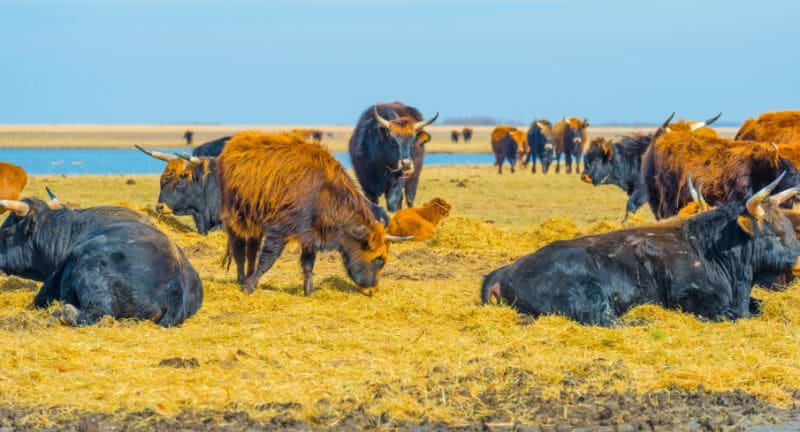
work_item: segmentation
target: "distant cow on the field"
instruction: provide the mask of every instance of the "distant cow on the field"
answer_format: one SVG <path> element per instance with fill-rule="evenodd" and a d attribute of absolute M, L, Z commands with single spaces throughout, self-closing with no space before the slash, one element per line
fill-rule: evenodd
<path fill-rule="evenodd" d="M 186 146 L 191 146 L 193 142 L 194 131 L 188 129 L 184 132 L 183 137 L 186 141 Z"/>
<path fill-rule="evenodd" d="M 321 250 L 338 250 L 342 256 L 347 273 L 365 294 L 377 288 L 379 274 L 388 259 L 388 240 L 397 239 L 384 234 L 384 226 L 376 221 L 375 208 L 358 190 L 344 168 L 325 147 L 318 143 L 309 142 L 294 134 L 266 134 L 248 130 L 234 136 L 219 158 L 218 172 L 222 191 L 222 219 L 228 235 L 227 256 L 236 263 L 238 281 L 245 293 L 252 293 L 262 275 L 271 268 L 289 240 L 297 240 L 301 247 L 301 265 L 304 277 L 304 291 L 307 296 L 314 291 L 312 274 L 317 252 Z"/>
<path fill-rule="evenodd" d="M 216 157 L 220 154 L 226 143 L 230 140 L 231 136 L 225 136 L 212 141 L 210 141 L 196 147 L 192 151 L 192 156 L 199 157 Z"/>
<path fill-rule="evenodd" d="M 428 120 L 424 120 L 418 110 L 398 102 L 372 105 L 360 117 L 349 143 L 349 152 L 354 170 L 364 193 L 369 200 L 377 204 L 381 195 L 386 195 L 387 207 L 390 212 L 395 212 L 402 207 L 402 200 L 404 192 L 407 206 L 412 208 L 425 156 L 425 144 L 431 137 L 422 129 L 436 120 L 438 113 Z"/>
<path fill-rule="evenodd" d="M 179 325 L 198 310 L 202 301 L 202 283 L 197 273 L 179 247 L 140 215 L 126 208 L 109 206 L 72 210 L 61 207 L 53 195 L 49 203 L 36 199 L 0 200 L 0 206 L 13 212 L 0 227 L 0 269 L 5 273 L 44 282 L 34 300 L 34 307 L 44 308 L 54 301 L 62 301 L 67 305 L 61 310 L 63 322 L 74 325 L 90 325 L 107 315 L 117 318 L 132 318 L 150 320 L 164 327 Z"/>
<path fill-rule="evenodd" d="M 389 224 L 387 232 L 391 235 L 403 237 L 409 236 L 418 241 L 422 241 L 431 239 L 435 233 L 435 229 L 439 222 L 447 216 L 452 207 L 448 202 L 440 198 L 435 198 L 419 208 L 411 208 L 400 210 L 392 219 Z"/>
<path fill-rule="evenodd" d="M 289 133 L 294 133 L 299 135 L 306 139 L 317 141 L 321 141 L 323 137 L 323 131 L 316 129 L 292 129 Z"/>
<path fill-rule="evenodd" d="M 585 119 L 582 120 L 575 117 L 565 117 L 553 126 L 553 139 L 556 163 L 556 172 L 560 173 L 560 160 L 563 153 L 565 159 L 566 173 L 572 173 L 572 161 L 575 157 L 576 169 L 576 173 L 580 173 L 580 162 L 583 152 L 583 148 L 587 140 L 589 122 Z"/>
<path fill-rule="evenodd" d="M 469 143 L 472 137 L 473 133 L 473 129 L 468 127 L 464 127 L 462 130 L 462 135 L 465 143 Z"/>
<path fill-rule="evenodd" d="M 454 130 L 452 131 L 451 132 L 451 142 L 456 143 L 459 141 L 460 133 L 458 130 Z"/>
<path fill-rule="evenodd" d="M 515 126 L 502 125 L 497 127 L 492 131 L 491 138 L 491 144 L 496 160 L 495 165 L 498 166 L 498 174 L 502 174 L 502 166 L 505 160 L 509 162 L 511 172 L 515 173 L 515 166 L 518 160 L 526 160 L 528 149 L 527 137 L 525 132 L 518 130 Z"/>
<path fill-rule="evenodd" d="M 0 162 L 0 199 L 5 199 L 18 200 L 27 182 L 27 174 L 22 168 L 16 165 L 4 162 Z M 0 215 L 6 212 L 6 209 L 0 207 Z"/>
<path fill-rule="evenodd" d="M 779 111 L 777 112 L 769 112 L 761 114 L 757 119 L 749 119 L 745 121 L 735 137 L 736 140 L 746 140 L 776 143 L 780 145 L 800 141 L 800 111 Z"/>
<path fill-rule="evenodd" d="M 542 164 L 542 172 L 546 174 L 553 160 L 554 149 L 553 142 L 553 132 L 551 123 L 545 119 L 539 119 L 532 122 L 528 130 L 527 137 L 527 141 L 530 151 L 527 159 L 532 165 L 532 173 L 536 173 L 536 165 L 537 159 Z"/>

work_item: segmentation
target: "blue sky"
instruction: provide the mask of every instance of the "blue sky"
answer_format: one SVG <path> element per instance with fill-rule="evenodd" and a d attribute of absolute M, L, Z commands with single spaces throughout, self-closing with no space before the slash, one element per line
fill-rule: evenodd
<path fill-rule="evenodd" d="M 800 108 L 800 3 L 796 1 L 635 1 L 631 0 L 463 1 L 234 1 L 6 1 L 0 0 L 0 123 L 150 123 L 215 122 L 235 124 L 352 124 L 366 107 L 375 102 L 399 100 L 419 108 L 426 116 L 440 110 L 442 118 L 484 115 L 527 122 L 536 117 L 558 118 L 566 114 L 588 117 L 595 124 L 610 122 L 658 122 L 675 109 L 680 117 L 705 118 L 721 110 L 725 121 L 737 121 L 766 110 Z"/>

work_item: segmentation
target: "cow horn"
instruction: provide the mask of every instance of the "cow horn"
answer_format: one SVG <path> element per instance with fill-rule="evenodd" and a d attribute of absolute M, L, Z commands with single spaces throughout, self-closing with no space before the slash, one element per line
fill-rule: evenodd
<path fill-rule="evenodd" d="M 193 156 L 188 155 L 190 154 L 184 153 L 175 153 L 175 155 L 182 159 L 183 159 L 192 163 L 198 163 L 202 160 L 199 157 Z"/>
<path fill-rule="evenodd" d="M 376 105 L 374 108 L 374 116 L 376 120 L 379 123 L 383 126 L 387 128 L 391 127 L 390 126 L 390 122 L 379 115 L 381 114 L 378 113 L 378 109 Z"/>
<path fill-rule="evenodd" d="M 770 197 L 769 200 L 779 205 L 785 201 L 797 195 L 800 191 L 800 185 L 798 185 L 780 192 Z"/>
<path fill-rule="evenodd" d="M 386 234 L 385 237 L 386 240 L 395 242 L 411 240 L 415 238 L 415 236 L 398 236 L 390 235 Z"/>
<path fill-rule="evenodd" d="M 776 151 L 779 150 L 779 146 L 774 142 L 769 143 L 772 145 L 772 146 Z"/>
<path fill-rule="evenodd" d="M 693 131 L 698 129 L 712 124 L 721 117 L 722 113 L 720 112 L 715 116 L 705 121 L 700 122 L 696 122 L 691 125 L 691 130 Z"/>
<path fill-rule="evenodd" d="M 664 132 L 671 132 L 670 128 L 668 127 L 675 115 L 675 111 L 672 112 L 672 113 L 667 119 L 659 128 L 654 135 L 654 139 L 656 138 Z"/>
<path fill-rule="evenodd" d="M 417 130 L 429 125 L 436 121 L 436 118 L 437 120 L 439 114 L 437 110 L 435 115 L 431 118 L 429 120 L 425 120 L 418 122 L 414 124 L 414 129 Z"/>
<path fill-rule="evenodd" d="M 764 211 L 760 204 L 763 201 L 769 197 L 771 193 L 784 177 L 786 173 L 785 170 L 781 175 L 772 182 L 763 188 L 750 198 L 747 200 L 746 206 L 748 213 L 757 219 L 759 219 L 764 216 Z"/>
<path fill-rule="evenodd" d="M 138 145 L 133 145 L 138 149 L 144 153 L 154 158 L 167 162 L 174 159 L 179 157 L 175 155 L 171 155 L 164 153 L 156 151 L 149 151 L 143 148 Z"/>
<path fill-rule="evenodd" d="M 692 181 L 691 174 L 687 175 L 687 181 L 689 189 L 690 194 L 695 202 L 697 202 L 699 207 L 701 211 L 707 211 L 707 204 L 704 199 L 701 192 L 695 189 L 694 185 Z M 702 190 L 702 184 L 698 184 L 699 189 Z"/>
<path fill-rule="evenodd" d="M 22 201 L 12 200 L 0 200 L 0 207 L 13 211 L 17 216 L 21 217 L 25 217 L 30 211 L 30 206 L 26 203 Z"/>
<path fill-rule="evenodd" d="M 51 190 L 48 186 L 45 186 L 46 191 L 49 197 L 49 200 L 47 204 L 50 209 L 55 209 L 53 210 L 60 208 L 61 206 L 60 202 L 58 198 Z"/>

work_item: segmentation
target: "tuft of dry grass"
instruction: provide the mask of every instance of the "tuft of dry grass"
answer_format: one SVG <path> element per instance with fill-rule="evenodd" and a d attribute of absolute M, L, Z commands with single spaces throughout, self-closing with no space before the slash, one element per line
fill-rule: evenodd
<path fill-rule="evenodd" d="M 147 215 L 184 249 L 204 280 L 205 297 L 202 309 L 181 327 L 166 330 L 148 322 L 104 320 L 100 325 L 74 329 L 48 322 L 48 312 L 29 309 L 34 293 L 30 286 L 0 278 L 0 306 L 0 404 L 111 412 L 149 409 L 170 416 L 184 409 L 238 409 L 263 419 L 283 412 L 321 427 L 335 424 L 357 408 L 377 416 L 420 421 L 473 421 L 493 415 L 524 420 L 534 414 L 525 405 L 533 394 L 561 399 L 593 389 L 644 392 L 674 388 L 720 390 L 738 388 L 778 405 L 792 404 L 792 392 L 800 387 L 800 285 L 796 283 L 780 294 L 756 289 L 755 295 L 763 300 L 763 315 L 735 322 L 705 322 L 686 314 L 647 305 L 633 309 L 616 329 L 585 327 L 555 315 L 527 321 L 507 307 L 481 306 L 477 297 L 482 274 L 552 241 L 616 228 L 624 212 L 625 196 L 615 188 L 584 185 L 577 176 L 516 174 L 499 176 L 489 167 L 426 167 L 419 202 L 440 196 L 453 203 L 453 209 L 430 242 L 393 244 L 379 292 L 371 298 L 357 294 L 336 254 L 322 253 L 315 268 L 317 293 L 304 298 L 297 245 L 290 245 L 251 297 L 239 292 L 234 275 L 218 268 L 226 237 L 219 231 L 205 236 L 180 228 L 186 218 L 158 219 L 148 212 L 158 193 L 158 176 L 136 176 L 136 187 L 124 184 L 129 177 L 33 177 L 27 190 L 38 191 L 47 182 L 63 200 L 88 205 L 126 200 L 126 205 Z M 652 219 L 642 210 L 641 219 Z"/>

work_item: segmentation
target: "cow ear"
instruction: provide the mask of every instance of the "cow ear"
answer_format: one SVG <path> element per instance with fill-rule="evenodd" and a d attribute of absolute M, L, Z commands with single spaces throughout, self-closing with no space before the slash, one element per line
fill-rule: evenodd
<path fill-rule="evenodd" d="M 751 237 L 755 235 L 756 226 L 753 218 L 745 216 L 738 216 L 737 222 L 741 229 L 751 236 Z"/>
<path fill-rule="evenodd" d="M 605 161 L 606 160 L 611 160 L 613 156 L 613 149 L 612 145 L 610 141 L 603 141 L 601 144 L 601 148 L 604 154 Z"/>
<path fill-rule="evenodd" d="M 376 250 L 382 247 L 384 243 L 384 234 L 383 225 L 378 223 L 374 223 L 372 228 L 369 233 L 367 239 L 367 245 L 369 250 Z"/>

